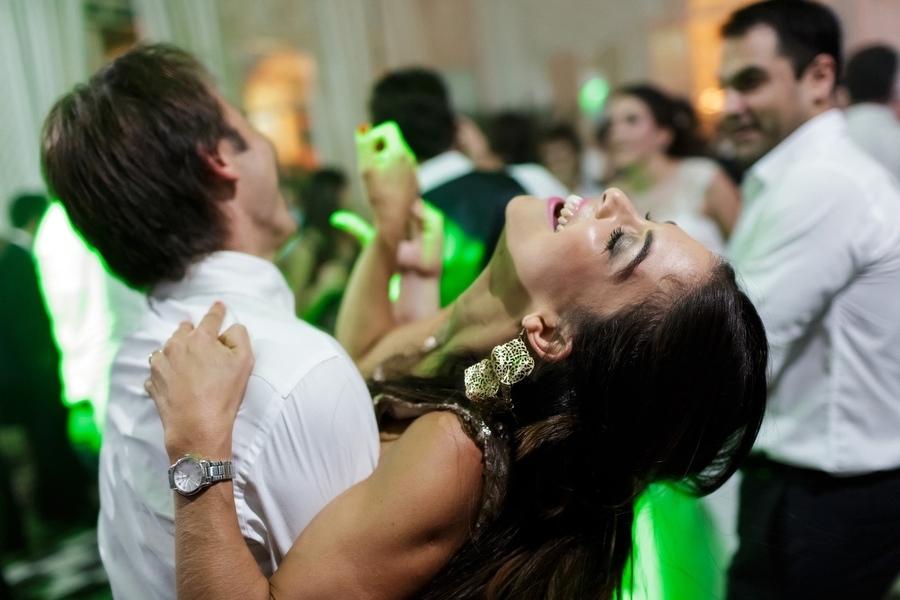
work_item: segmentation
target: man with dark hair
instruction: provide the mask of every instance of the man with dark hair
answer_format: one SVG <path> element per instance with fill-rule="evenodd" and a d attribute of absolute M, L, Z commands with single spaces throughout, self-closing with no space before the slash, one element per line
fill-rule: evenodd
<path fill-rule="evenodd" d="M 452 240 L 458 249 L 457 257 L 446 256 L 441 279 L 441 306 L 449 304 L 473 281 L 493 252 L 505 222 L 505 207 L 510 199 L 526 191 L 506 173 L 476 171 L 472 162 L 454 147 L 457 129 L 456 118 L 447 88 L 437 73 L 423 68 L 410 68 L 389 73 L 374 85 L 369 103 L 370 117 L 373 125 L 395 120 L 419 163 L 418 178 L 422 197 L 439 209 L 464 238 Z"/>
<path fill-rule="evenodd" d="M 743 182 L 744 206 L 730 242 L 730 254 L 764 320 L 770 345 L 769 410 L 753 455 L 742 472 L 738 526 L 740 545 L 729 571 L 729 598 L 763 600 L 829 598 L 881 599 L 900 570 L 900 407 L 900 221 L 900 192 L 891 176 L 851 141 L 843 114 L 835 108 L 834 89 L 841 62 L 841 35 L 838 20 L 826 6 L 803 0 L 769 0 L 737 10 L 723 27 L 724 47 L 720 76 L 725 92 L 725 127 L 738 157 L 749 169 Z"/>
<path fill-rule="evenodd" d="M 208 484 L 233 475 L 236 506 L 245 538 L 264 573 L 271 574 L 309 520 L 333 498 L 371 473 L 378 458 L 378 437 L 369 394 L 355 366 L 332 338 L 294 318 L 293 295 L 271 260 L 296 227 L 279 192 L 273 147 L 214 88 L 208 74 L 193 57 L 169 45 L 135 47 L 59 100 L 47 118 L 43 133 L 42 161 L 47 183 L 64 205 L 74 225 L 101 254 L 112 271 L 130 285 L 148 292 L 148 309 L 137 330 L 125 338 L 112 369 L 110 397 L 100 461 L 101 513 L 98 532 L 101 554 L 116 597 L 165 598 L 175 597 L 173 505 L 169 486 L 187 494 L 194 474 Z M 251 335 L 256 362 L 234 430 L 233 466 L 216 457 L 191 458 L 169 467 L 161 422 L 143 386 L 155 353 L 183 321 L 197 322 L 215 300 L 226 303 L 231 321 L 244 324 Z"/>
<path fill-rule="evenodd" d="M 27 231 L 33 236 L 39 222 L 41 218 L 47 210 L 49 203 L 45 196 L 38 194 L 26 194 L 18 195 L 10 204 L 9 213 L 9 218 L 13 227 L 19 230 Z"/>
<path fill-rule="evenodd" d="M 849 98 L 849 106 L 845 112 L 851 137 L 867 152 L 900 180 L 900 125 L 892 105 L 898 101 L 897 85 L 898 57 L 897 51 L 887 45 L 875 45 L 859 50 L 848 62 L 843 82 Z"/>

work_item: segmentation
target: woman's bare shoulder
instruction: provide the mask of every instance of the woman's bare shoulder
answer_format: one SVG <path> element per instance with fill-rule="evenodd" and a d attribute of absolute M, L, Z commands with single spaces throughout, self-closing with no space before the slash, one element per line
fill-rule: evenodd
<path fill-rule="evenodd" d="M 401 437 L 395 450 L 402 448 L 402 452 L 418 462 L 422 467 L 433 469 L 434 477 L 443 479 L 443 484 L 435 487 L 440 488 L 450 485 L 463 485 L 463 489 L 469 493 L 480 492 L 482 477 L 482 451 L 466 432 L 458 417 L 450 411 L 433 411 L 416 419 Z"/>

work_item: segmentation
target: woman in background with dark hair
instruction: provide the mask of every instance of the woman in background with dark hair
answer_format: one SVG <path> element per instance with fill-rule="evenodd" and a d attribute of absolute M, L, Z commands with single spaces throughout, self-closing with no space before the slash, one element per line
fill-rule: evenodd
<path fill-rule="evenodd" d="M 616 173 L 610 185 L 622 188 L 631 197 L 639 211 L 648 212 L 658 221 L 674 221 L 687 232 L 715 252 L 721 253 L 740 212 L 740 198 L 738 189 L 714 160 L 705 157 L 706 149 L 698 135 L 696 115 L 687 101 L 672 98 L 651 85 L 634 85 L 619 89 L 612 95 L 608 110 L 610 126 L 609 135 L 609 158 Z"/>
<path fill-rule="evenodd" d="M 631 553 L 635 499 L 654 481 L 678 481 L 697 494 L 713 491 L 732 475 L 753 444 L 765 408 L 767 348 L 763 326 L 749 299 L 738 289 L 732 269 L 675 226 L 643 220 L 622 192 L 610 189 L 601 198 L 540 201 L 522 196 L 508 204 L 504 234 L 486 270 L 455 303 L 426 320 L 401 326 L 394 324 L 387 288 L 417 189 L 410 167 L 401 165 L 365 175 L 376 222 L 376 237 L 358 260 L 339 319 L 338 337 L 371 381 L 382 430 L 382 454 L 377 471 L 329 504 L 304 531 L 269 580 L 261 575 L 234 518 L 233 493 L 241 493 L 241 465 L 236 465 L 235 485 L 218 484 L 193 497 L 176 496 L 176 546 L 180 596 L 195 598 L 311 597 L 316 598 L 612 598 L 622 584 L 623 571 Z M 192 451 L 213 459 L 230 457 L 231 429 L 253 362 L 245 329 L 236 324 L 217 337 L 226 309 L 216 305 L 196 329 L 184 323 L 160 353 L 153 354 L 147 386 L 160 411 L 172 460 Z"/>

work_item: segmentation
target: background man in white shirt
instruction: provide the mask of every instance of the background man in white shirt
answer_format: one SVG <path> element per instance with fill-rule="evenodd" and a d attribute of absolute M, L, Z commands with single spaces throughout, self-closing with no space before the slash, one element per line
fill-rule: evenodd
<path fill-rule="evenodd" d="M 900 101 L 897 87 L 898 55 L 895 49 L 885 45 L 876 45 L 861 49 L 852 56 L 848 62 L 843 82 L 850 105 L 845 112 L 850 133 L 855 142 L 900 180 L 900 123 L 895 112 L 895 107 Z"/>
<path fill-rule="evenodd" d="M 730 255 L 764 321 L 770 343 L 769 410 L 753 458 L 744 468 L 739 519 L 740 546 L 729 571 L 729 598 L 778 599 L 830 598 L 881 599 L 900 570 L 900 304 L 900 196 L 894 178 L 850 140 L 843 114 L 834 107 L 833 89 L 841 61 L 840 25 L 831 10 L 813 2 L 776 0 L 755 4 L 735 12 L 723 27 L 724 47 L 721 80 L 726 92 L 726 126 L 739 158 L 750 167 L 743 184 L 744 208 L 731 240 Z"/>
<path fill-rule="evenodd" d="M 131 286 L 148 292 L 148 309 L 137 330 L 126 337 L 112 369 L 110 397 L 100 463 L 101 513 L 98 532 L 101 554 L 116 598 L 175 598 L 173 502 L 166 475 L 169 466 L 161 423 L 142 382 L 149 376 L 148 354 L 161 347 L 181 321 L 197 322 L 215 300 L 227 304 L 231 322 L 242 322 L 251 334 L 256 362 L 233 433 L 234 491 L 243 535 L 265 574 L 271 574 L 305 525 L 330 500 L 371 473 L 378 458 L 377 430 L 367 387 L 337 341 L 294 318 L 293 294 L 271 261 L 296 227 L 279 192 L 273 147 L 213 87 L 208 74 L 194 58 L 170 45 L 139 47 L 121 56 L 57 102 L 46 120 L 41 157 L 49 186 L 62 201 L 78 231 L 102 254 L 110 269 Z"/>

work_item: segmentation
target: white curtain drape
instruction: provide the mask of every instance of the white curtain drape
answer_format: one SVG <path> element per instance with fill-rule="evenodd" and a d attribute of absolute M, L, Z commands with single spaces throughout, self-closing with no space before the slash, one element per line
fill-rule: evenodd
<path fill-rule="evenodd" d="M 314 12 L 317 28 L 316 56 L 318 63 L 318 84 L 311 110 L 313 129 L 313 141 L 324 163 L 341 165 L 349 173 L 355 172 L 356 156 L 354 137 L 354 126 L 368 121 L 366 102 L 373 77 L 369 24 L 375 5 L 366 0 L 311 0 L 314 5 Z M 356 198 L 362 198 L 358 178 L 351 178 Z"/>
<path fill-rule="evenodd" d="M 240 96 L 232 78 L 232 71 L 227 63 L 228 52 L 222 41 L 220 18 L 216 0 L 132 0 L 140 38 L 148 42 L 170 42 L 179 46 L 195 55 L 215 77 L 220 90 L 233 102 L 239 101 Z M 248 2 L 248 11 L 253 9 Z"/>
<path fill-rule="evenodd" d="M 475 25 L 478 33 L 480 60 L 479 82 L 482 87 L 482 97 L 487 110 L 500 110 L 514 108 L 533 108 L 539 99 L 542 80 L 542 72 L 535 63 L 529 48 L 528 29 L 522 19 L 521 0 L 476 0 L 474 4 L 475 12 Z"/>
<path fill-rule="evenodd" d="M 383 66 L 387 69 L 395 69 L 413 65 L 420 65 L 425 62 L 427 55 L 423 29 L 423 22 L 420 0 L 379 0 L 379 4 L 383 38 Z"/>
<path fill-rule="evenodd" d="M 12 196 L 22 191 L 43 189 L 39 163 L 39 138 L 42 122 L 55 100 L 71 86 L 88 77 L 86 27 L 81 2 L 72 0 L 0 0 L 0 79 L 3 83 L 3 106 L 0 114 L 0 232 L 8 230 L 7 205 Z"/>

